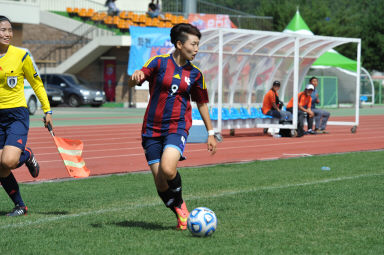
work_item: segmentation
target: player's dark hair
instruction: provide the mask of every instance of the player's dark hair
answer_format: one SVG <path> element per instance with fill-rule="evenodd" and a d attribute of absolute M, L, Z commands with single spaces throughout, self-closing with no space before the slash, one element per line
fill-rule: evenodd
<path fill-rule="evenodd" d="M 170 33 L 171 41 L 176 47 L 177 40 L 178 41 L 180 41 L 183 45 L 188 39 L 188 34 L 194 35 L 198 37 L 199 39 L 201 38 L 201 34 L 198 28 L 190 24 L 186 23 L 179 23 L 172 28 Z"/>
<path fill-rule="evenodd" d="M 8 21 L 10 24 L 11 22 L 7 17 L 0 15 L 0 16 L 0 22 L 4 21 Z"/>
<path fill-rule="evenodd" d="M 311 81 L 315 79 L 317 80 L 318 79 L 314 76 L 309 79 L 309 83 L 313 82 Z"/>

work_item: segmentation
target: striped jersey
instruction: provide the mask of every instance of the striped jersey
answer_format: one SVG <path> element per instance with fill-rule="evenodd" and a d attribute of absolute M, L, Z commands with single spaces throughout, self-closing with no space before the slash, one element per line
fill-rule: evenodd
<path fill-rule="evenodd" d="M 50 111 L 50 106 L 46 92 L 42 81 L 37 72 L 29 54 L 26 50 L 10 45 L 5 55 L 0 58 L 0 109 L 6 109 L 10 108 L 23 107 L 27 108 L 27 103 L 24 94 L 24 79 L 27 79 L 41 103 L 44 112 Z"/>
<path fill-rule="evenodd" d="M 200 70 L 189 61 L 183 66 L 178 66 L 173 58 L 172 54 L 154 56 L 140 69 L 144 72 L 145 76 L 144 80 L 149 81 L 149 91 L 150 97 L 144 118 L 142 129 L 142 135 L 146 137 L 159 137 L 174 133 L 180 134 L 186 136 L 192 124 L 191 107 L 190 101 L 191 99 L 197 103 L 208 103 L 208 94 L 203 75 Z"/>

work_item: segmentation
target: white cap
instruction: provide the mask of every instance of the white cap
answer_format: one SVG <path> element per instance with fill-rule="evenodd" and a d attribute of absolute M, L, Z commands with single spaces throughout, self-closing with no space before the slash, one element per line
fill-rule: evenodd
<path fill-rule="evenodd" d="M 306 87 L 307 90 L 314 90 L 314 86 L 311 84 L 307 84 Z"/>

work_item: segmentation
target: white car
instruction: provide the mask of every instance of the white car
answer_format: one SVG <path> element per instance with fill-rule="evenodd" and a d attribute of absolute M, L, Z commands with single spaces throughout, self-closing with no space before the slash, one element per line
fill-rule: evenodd
<path fill-rule="evenodd" d="M 37 109 L 41 108 L 41 105 L 31 86 L 27 80 L 25 78 L 24 81 L 24 92 L 28 108 L 28 110 L 31 116 L 32 115 L 36 113 Z"/>
<path fill-rule="evenodd" d="M 25 78 L 24 80 L 24 92 L 28 108 L 30 115 L 33 115 L 37 110 L 37 109 L 41 108 L 41 105 L 31 86 L 27 80 Z M 30 56 L 36 71 L 40 76 L 39 70 L 36 64 L 32 55 L 28 49 L 24 48 L 21 48 L 27 51 Z"/>

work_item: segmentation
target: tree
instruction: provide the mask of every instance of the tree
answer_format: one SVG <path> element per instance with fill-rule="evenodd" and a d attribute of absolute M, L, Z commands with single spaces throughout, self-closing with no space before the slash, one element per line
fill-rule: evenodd
<path fill-rule="evenodd" d="M 384 36 L 384 8 L 382 8 L 382 0 L 368 0 L 366 1 L 356 0 L 260 0 L 209 0 L 212 2 L 219 4 L 254 15 L 261 16 L 273 16 L 273 31 L 283 31 L 296 12 L 298 7 L 302 16 L 314 34 L 328 36 L 362 38 L 362 62 L 365 68 L 369 70 L 384 70 Z M 337 51 L 350 58 L 355 59 L 356 53 L 356 45 L 351 43 L 337 47 Z"/>

